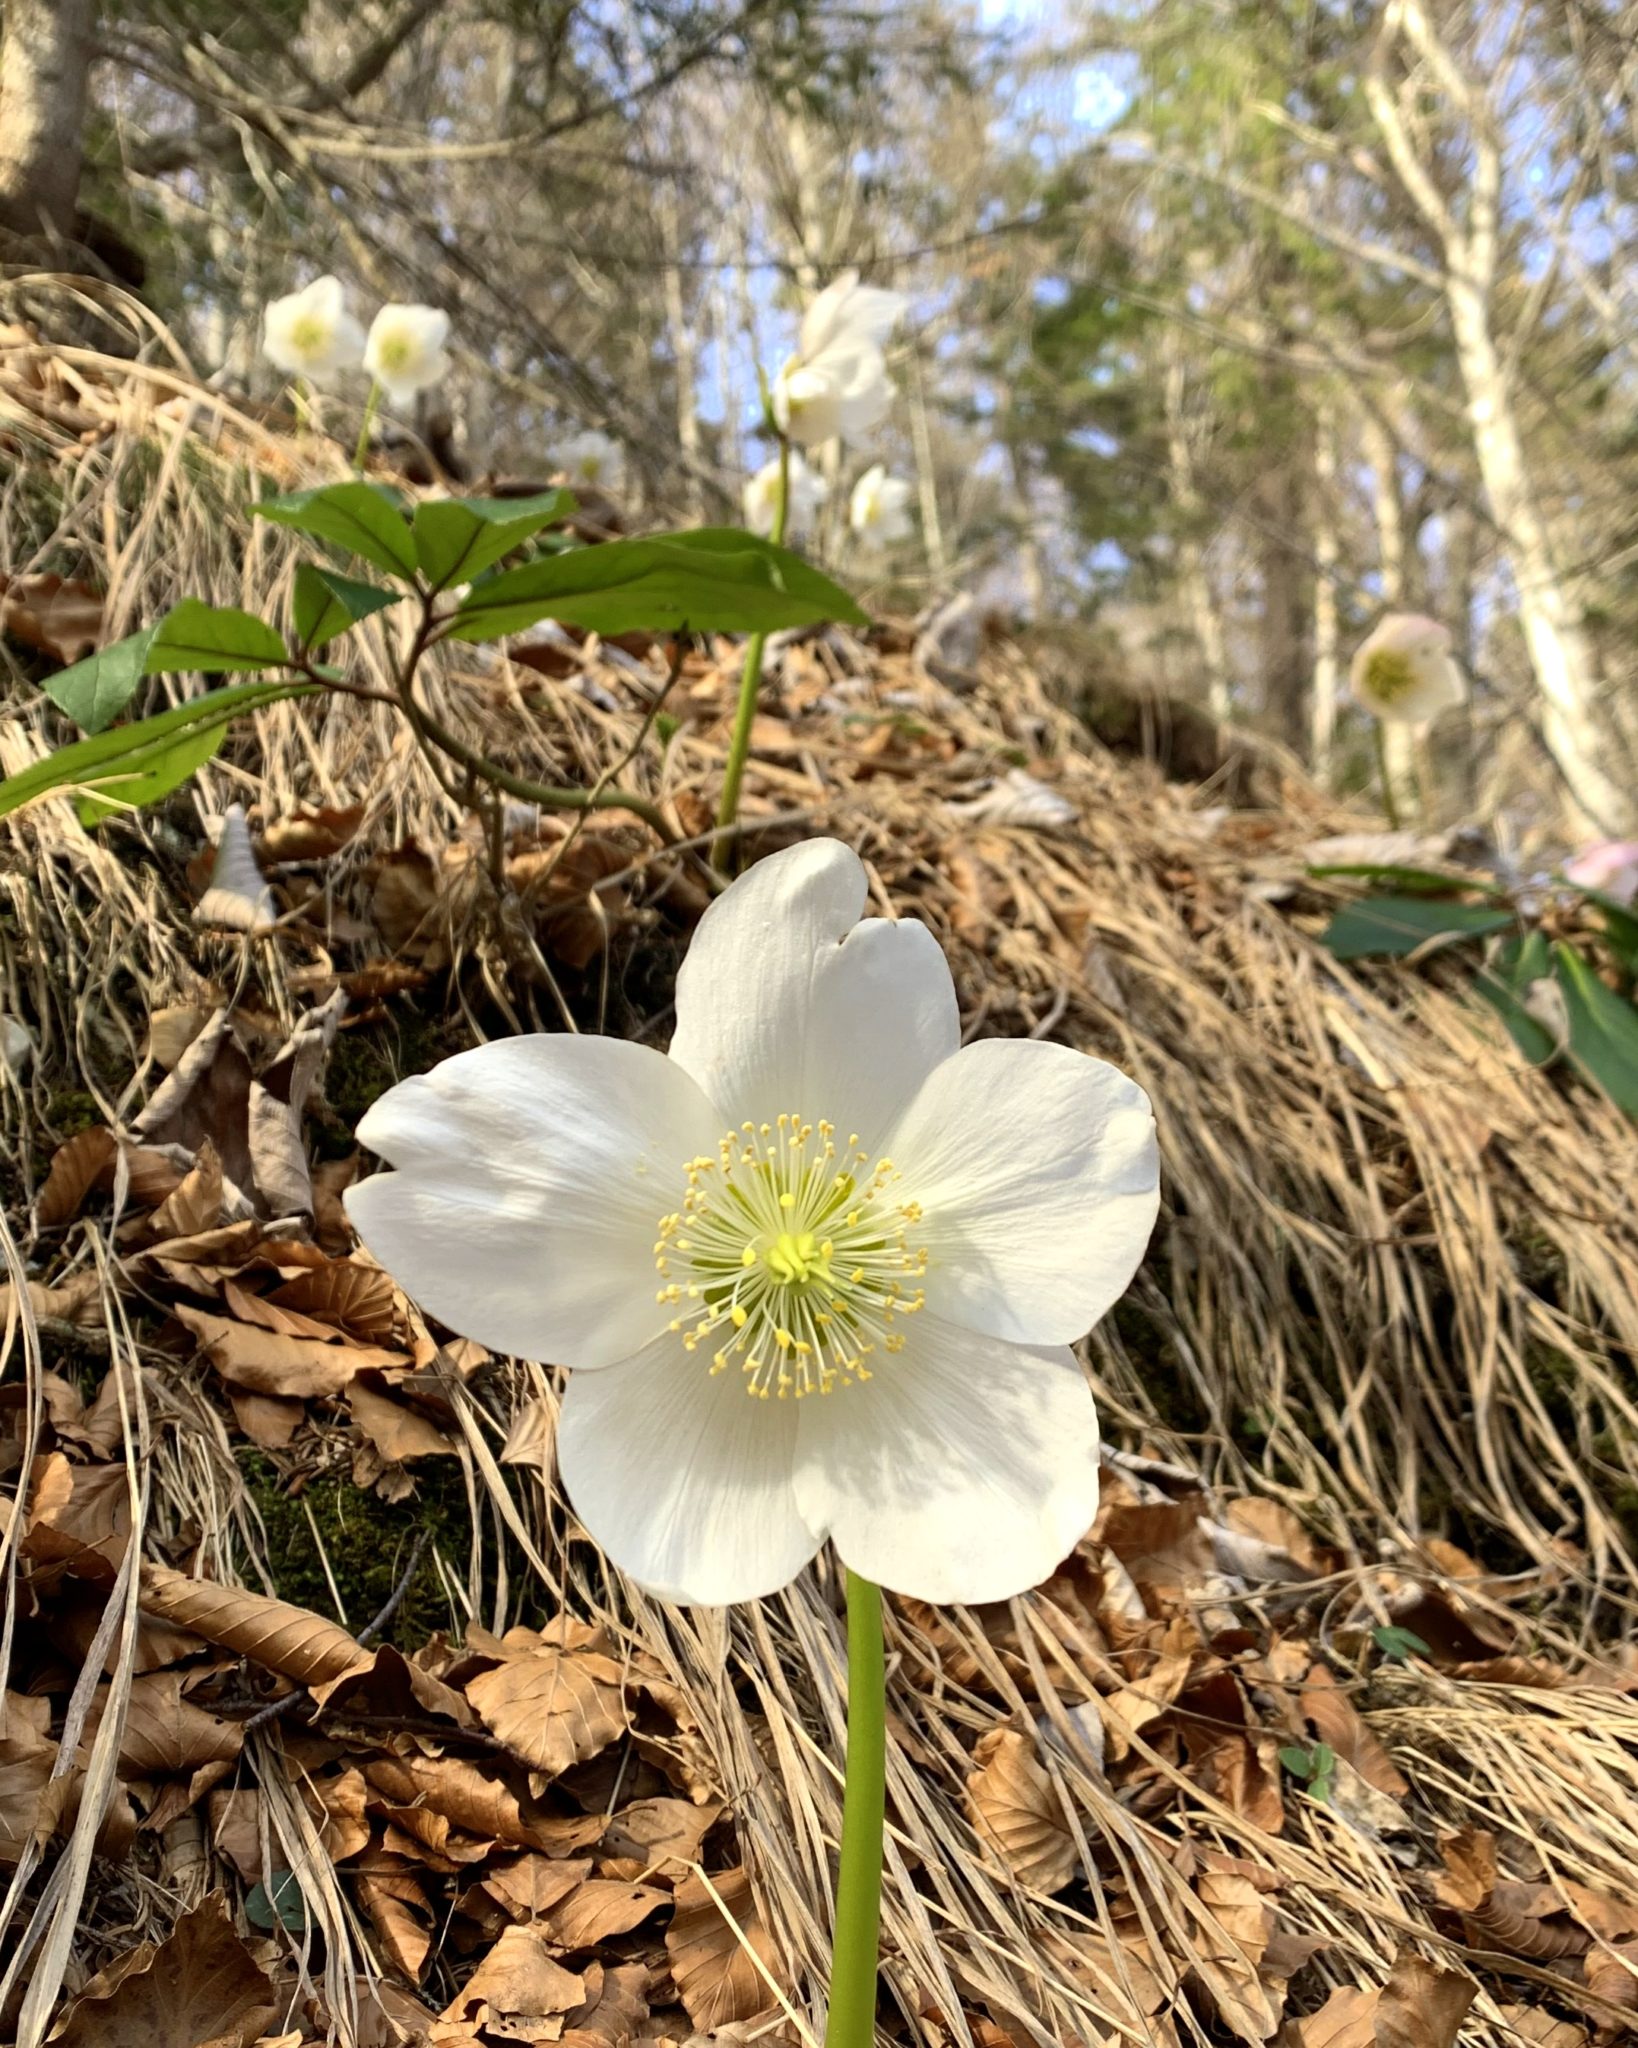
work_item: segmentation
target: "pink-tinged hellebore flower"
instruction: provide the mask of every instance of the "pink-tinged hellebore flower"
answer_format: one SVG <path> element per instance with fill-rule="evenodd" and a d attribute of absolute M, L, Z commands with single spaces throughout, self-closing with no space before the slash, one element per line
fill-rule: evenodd
<path fill-rule="evenodd" d="M 1562 872 L 1566 880 L 1580 888 L 1597 891 L 1625 905 L 1631 905 L 1638 897 L 1638 841 L 1607 841 L 1590 845 L 1564 865 Z"/>
<path fill-rule="evenodd" d="M 828 495 L 828 483 L 805 463 L 793 450 L 789 459 L 789 504 L 784 538 L 790 541 L 809 530 Z M 743 488 L 743 507 L 746 526 L 758 535 L 769 536 L 774 528 L 781 464 L 776 456 L 748 479 Z"/>
<path fill-rule="evenodd" d="M 856 270 L 840 274 L 812 303 L 802 321 L 798 351 L 778 371 L 770 401 L 779 430 L 797 444 L 810 448 L 835 437 L 854 437 L 880 422 L 893 398 L 882 348 L 908 302 L 902 294 L 860 284 Z"/>
<path fill-rule="evenodd" d="M 908 481 L 888 475 L 884 465 L 876 464 L 862 474 L 853 487 L 849 503 L 849 519 L 852 533 L 865 549 L 878 550 L 910 538 L 914 530 L 909 508 L 913 489 Z"/>
<path fill-rule="evenodd" d="M 378 311 L 370 327 L 362 364 L 394 405 L 405 406 L 421 391 L 441 382 L 452 365 L 444 346 L 450 331 L 449 316 L 442 310 L 419 304 L 386 304 Z"/>
<path fill-rule="evenodd" d="M 1069 1346 L 1123 1294 L 1143 1254 L 1157 1210 L 1157 1151 L 1148 1098 L 1116 1067 L 1058 1044 L 986 1039 L 962 1047 L 953 981 L 938 942 L 920 921 L 865 918 L 867 874 L 852 850 L 826 838 L 760 860 L 707 910 L 679 975 L 671 1052 L 603 1037 L 546 1034 L 483 1045 L 391 1089 L 367 1112 L 358 1136 L 395 1167 L 350 1189 L 346 1206 L 367 1248 L 442 1323 L 494 1349 L 571 1367 L 556 1443 L 561 1473 L 582 1523 L 617 1564 L 660 1596 L 710 1605 L 757 1597 L 785 1585 L 828 1539 L 858 1574 L 927 1601 L 993 1602 L 1047 1577 L 1089 1526 L 1098 1498 L 1099 1427 L 1085 1374 Z"/>
<path fill-rule="evenodd" d="M 1467 693 L 1462 671 L 1450 653 L 1451 635 L 1445 625 L 1423 615 L 1387 613 L 1355 652 L 1350 668 L 1350 684 L 1355 701 L 1374 716 L 1389 723 L 1427 724 L 1445 710 L 1463 702 Z"/>
<path fill-rule="evenodd" d="M 316 384 L 361 363 L 366 339 L 362 327 L 345 309 L 345 289 L 338 278 L 326 274 L 298 291 L 270 301 L 264 309 L 262 353 L 279 368 Z"/>

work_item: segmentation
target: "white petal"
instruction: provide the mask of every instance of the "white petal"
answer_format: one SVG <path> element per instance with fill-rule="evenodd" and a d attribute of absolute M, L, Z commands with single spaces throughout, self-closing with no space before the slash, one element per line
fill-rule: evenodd
<path fill-rule="evenodd" d="M 842 1560 L 855 1571 L 897 1592 L 932 1602 L 983 1602 L 1012 1597 L 1048 1577 L 1091 1525 L 1098 1499 L 1098 1424 L 1083 1369 L 1068 1349 L 1029 1349 L 972 1333 L 924 1313 L 905 1321 L 906 1350 L 875 1360 L 872 1380 L 800 1403 L 795 1490 L 803 1520 L 830 1535 Z"/>
<path fill-rule="evenodd" d="M 1033 1041 L 989 1040 L 970 1044 L 933 1072 L 885 1144 L 900 1171 L 902 1190 L 925 1211 L 915 1236 L 930 1249 L 927 1295 L 941 1313 L 979 1330 L 1027 1344 L 1065 1344 L 1085 1333 L 1124 1292 L 1146 1249 L 1158 1207 L 1158 1160 L 1152 1113 L 1145 1093 L 1116 1067 L 1066 1047 Z"/>
<path fill-rule="evenodd" d="M 841 336 L 858 336 L 880 347 L 907 308 L 909 300 L 901 293 L 859 284 L 857 271 L 843 272 L 813 301 L 801 325 L 801 347 L 804 357 L 815 357 Z"/>
<path fill-rule="evenodd" d="M 591 1036 L 541 1035 L 502 1041 L 462 1053 L 388 1091 L 359 1124 L 358 1139 L 397 1167 L 347 1191 L 346 1210 L 367 1247 L 414 1299 L 451 1328 L 499 1351 L 581 1367 L 614 1364 L 660 1333 L 673 1312 L 654 1299 L 661 1283 L 652 1257 L 657 1223 L 681 1201 L 686 1161 L 715 1146 L 720 1120 L 686 1075 L 652 1048 Z"/>
<path fill-rule="evenodd" d="M 344 287 L 337 277 L 328 274 L 315 280 L 296 296 L 302 303 L 304 309 L 332 323 L 342 319 L 344 312 Z"/>
<path fill-rule="evenodd" d="M 557 1435 L 558 1463 L 570 1498 L 585 1527 L 616 1565 L 660 1597 L 687 1603 L 722 1605 L 775 1592 L 798 1573 L 821 1543 L 798 1513 L 791 1479 L 798 1416 L 794 1402 L 752 1398 L 737 1371 L 713 1377 L 704 1354 L 686 1354 L 677 1339 L 669 1336 L 604 1372 L 570 1377 Z"/>
<path fill-rule="evenodd" d="M 670 1052 L 716 1103 L 726 1124 L 770 1120 L 786 1109 L 815 1122 L 825 1117 L 872 1146 L 929 1073 L 960 1042 L 957 1008 L 949 969 L 933 936 L 916 921 L 857 920 L 866 898 L 866 877 L 857 856 L 838 841 L 818 839 L 759 861 L 709 908 L 677 978 L 677 1027 Z"/>

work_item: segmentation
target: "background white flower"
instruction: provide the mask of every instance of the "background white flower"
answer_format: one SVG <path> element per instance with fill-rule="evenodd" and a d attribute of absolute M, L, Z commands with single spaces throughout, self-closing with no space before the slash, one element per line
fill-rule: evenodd
<path fill-rule="evenodd" d="M 443 1323 L 496 1349 L 571 1367 L 556 1452 L 578 1515 L 615 1562 L 661 1595 L 712 1604 L 764 1595 L 789 1580 L 828 1539 L 866 1577 L 926 1600 L 978 1602 L 1008 1597 L 1046 1577 L 1087 1529 L 1097 1504 L 1098 1425 L 1087 1380 L 1069 1345 L 1121 1296 L 1142 1256 L 1157 1210 L 1157 1155 L 1148 1099 L 1122 1072 L 1088 1055 L 1040 1041 L 978 1041 L 963 1048 L 952 977 L 937 942 L 921 922 L 865 919 L 866 871 L 845 845 L 820 839 L 761 860 L 708 909 L 683 965 L 670 1055 L 624 1041 L 566 1034 L 516 1038 L 465 1052 L 391 1090 L 369 1110 L 358 1136 L 397 1168 L 351 1189 L 347 1208 L 369 1250 Z"/>
<path fill-rule="evenodd" d="M 371 322 L 362 363 L 395 406 L 407 405 L 419 392 L 441 381 L 452 365 L 444 346 L 450 331 L 449 316 L 441 310 L 423 304 L 385 304 Z"/>
<path fill-rule="evenodd" d="M 798 351 L 779 369 L 771 397 L 773 415 L 782 432 L 802 446 L 814 446 L 831 438 L 856 436 L 880 422 L 893 397 L 882 348 L 909 301 L 900 293 L 861 285 L 857 271 L 847 271 L 817 296 L 802 321 Z"/>
<path fill-rule="evenodd" d="M 789 507 L 785 539 L 790 540 L 809 530 L 828 495 L 828 484 L 793 450 L 789 464 Z M 752 531 L 767 537 L 773 529 L 781 465 L 777 457 L 762 466 L 743 486 L 744 523 Z"/>
<path fill-rule="evenodd" d="M 876 464 L 864 472 L 854 485 L 849 501 L 849 520 L 853 534 L 866 547 L 879 549 L 909 538 L 914 530 L 909 508 L 913 493 L 910 482 L 888 475 L 884 465 Z"/>
<path fill-rule="evenodd" d="M 1355 653 L 1350 668 L 1350 686 L 1357 703 L 1375 716 L 1390 723 L 1423 724 L 1466 699 L 1466 686 L 1460 669 L 1450 653 L 1451 633 L 1439 621 L 1420 615 L 1391 613 L 1384 616 Z"/>
<path fill-rule="evenodd" d="M 264 311 L 262 350 L 269 360 L 286 372 L 318 383 L 361 362 L 365 346 L 364 329 L 345 309 L 345 291 L 340 279 L 326 274 L 297 292 L 269 301 Z"/>
<path fill-rule="evenodd" d="M 556 450 L 557 467 L 568 483 L 609 493 L 618 493 L 625 477 L 625 454 L 620 444 L 607 434 L 595 429 L 587 429 L 565 439 Z"/>

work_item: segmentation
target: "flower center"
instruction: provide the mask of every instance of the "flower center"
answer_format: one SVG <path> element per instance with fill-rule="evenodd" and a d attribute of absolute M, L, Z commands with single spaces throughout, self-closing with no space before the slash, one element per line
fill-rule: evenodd
<path fill-rule="evenodd" d="M 327 346 L 329 338 L 328 328 L 324 320 L 315 314 L 297 316 L 290 329 L 290 341 L 295 350 L 306 355 L 318 354 Z"/>
<path fill-rule="evenodd" d="M 1413 657 L 1402 651 L 1383 648 L 1373 651 L 1366 662 L 1364 675 L 1367 688 L 1383 703 L 1394 703 L 1405 697 L 1414 689 L 1417 679 L 1417 666 Z"/>
<path fill-rule="evenodd" d="M 383 337 L 379 345 L 378 356 L 381 367 L 392 372 L 400 371 L 410 366 L 415 352 L 415 344 L 411 336 L 403 333 L 390 333 Z"/>
<path fill-rule="evenodd" d="M 654 1257 L 663 1282 L 656 1299 L 677 1309 L 670 1326 L 690 1353 L 709 1345 L 713 1376 L 738 1366 L 748 1393 L 763 1399 L 823 1393 L 872 1378 L 869 1358 L 905 1347 L 896 1320 L 921 1309 L 928 1252 L 909 1241 L 922 1210 L 891 1192 L 899 1177 L 891 1159 L 872 1160 L 854 1135 L 842 1149 L 831 1124 L 782 1112 L 774 1123 L 746 1123 L 720 1139 L 716 1153 L 688 1161 L 682 1207 L 660 1219 Z"/>

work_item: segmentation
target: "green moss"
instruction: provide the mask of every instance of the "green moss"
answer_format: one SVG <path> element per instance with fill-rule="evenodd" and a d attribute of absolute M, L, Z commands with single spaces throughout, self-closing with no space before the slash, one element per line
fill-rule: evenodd
<path fill-rule="evenodd" d="M 390 1087 L 407 1076 L 428 1071 L 441 1060 L 468 1047 L 472 1041 L 464 1021 L 427 1016 L 406 1002 L 384 1023 L 364 1031 L 342 1033 L 333 1045 L 323 1076 L 323 1101 L 313 1116 L 313 1129 L 319 1156 L 336 1157 L 351 1149 L 353 1130 L 368 1109 Z"/>
<path fill-rule="evenodd" d="M 103 1113 L 95 1097 L 83 1090 L 62 1089 L 56 1091 L 48 1098 L 45 1121 L 60 1143 L 86 1129 L 104 1122 Z"/>
<path fill-rule="evenodd" d="M 414 1649 L 436 1631 L 456 1625 L 433 1558 L 436 1549 L 462 1577 L 470 1545 L 471 1523 L 461 1463 L 453 1457 L 419 1461 L 414 1468 L 416 1492 L 400 1503 L 387 1503 L 378 1493 L 355 1486 L 344 1460 L 307 1479 L 297 1495 L 288 1490 L 291 1480 L 265 1452 L 241 1445 L 237 1452 L 241 1473 L 265 1527 L 267 1558 L 279 1597 L 341 1622 L 356 1633 L 386 1605 L 406 1565 L 416 1536 L 426 1529 L 431 1538 L 406 1597 L 380 1639 Z M 347 1612 L 338 1615 L 325 1568 L 325 1558 Z"/>

